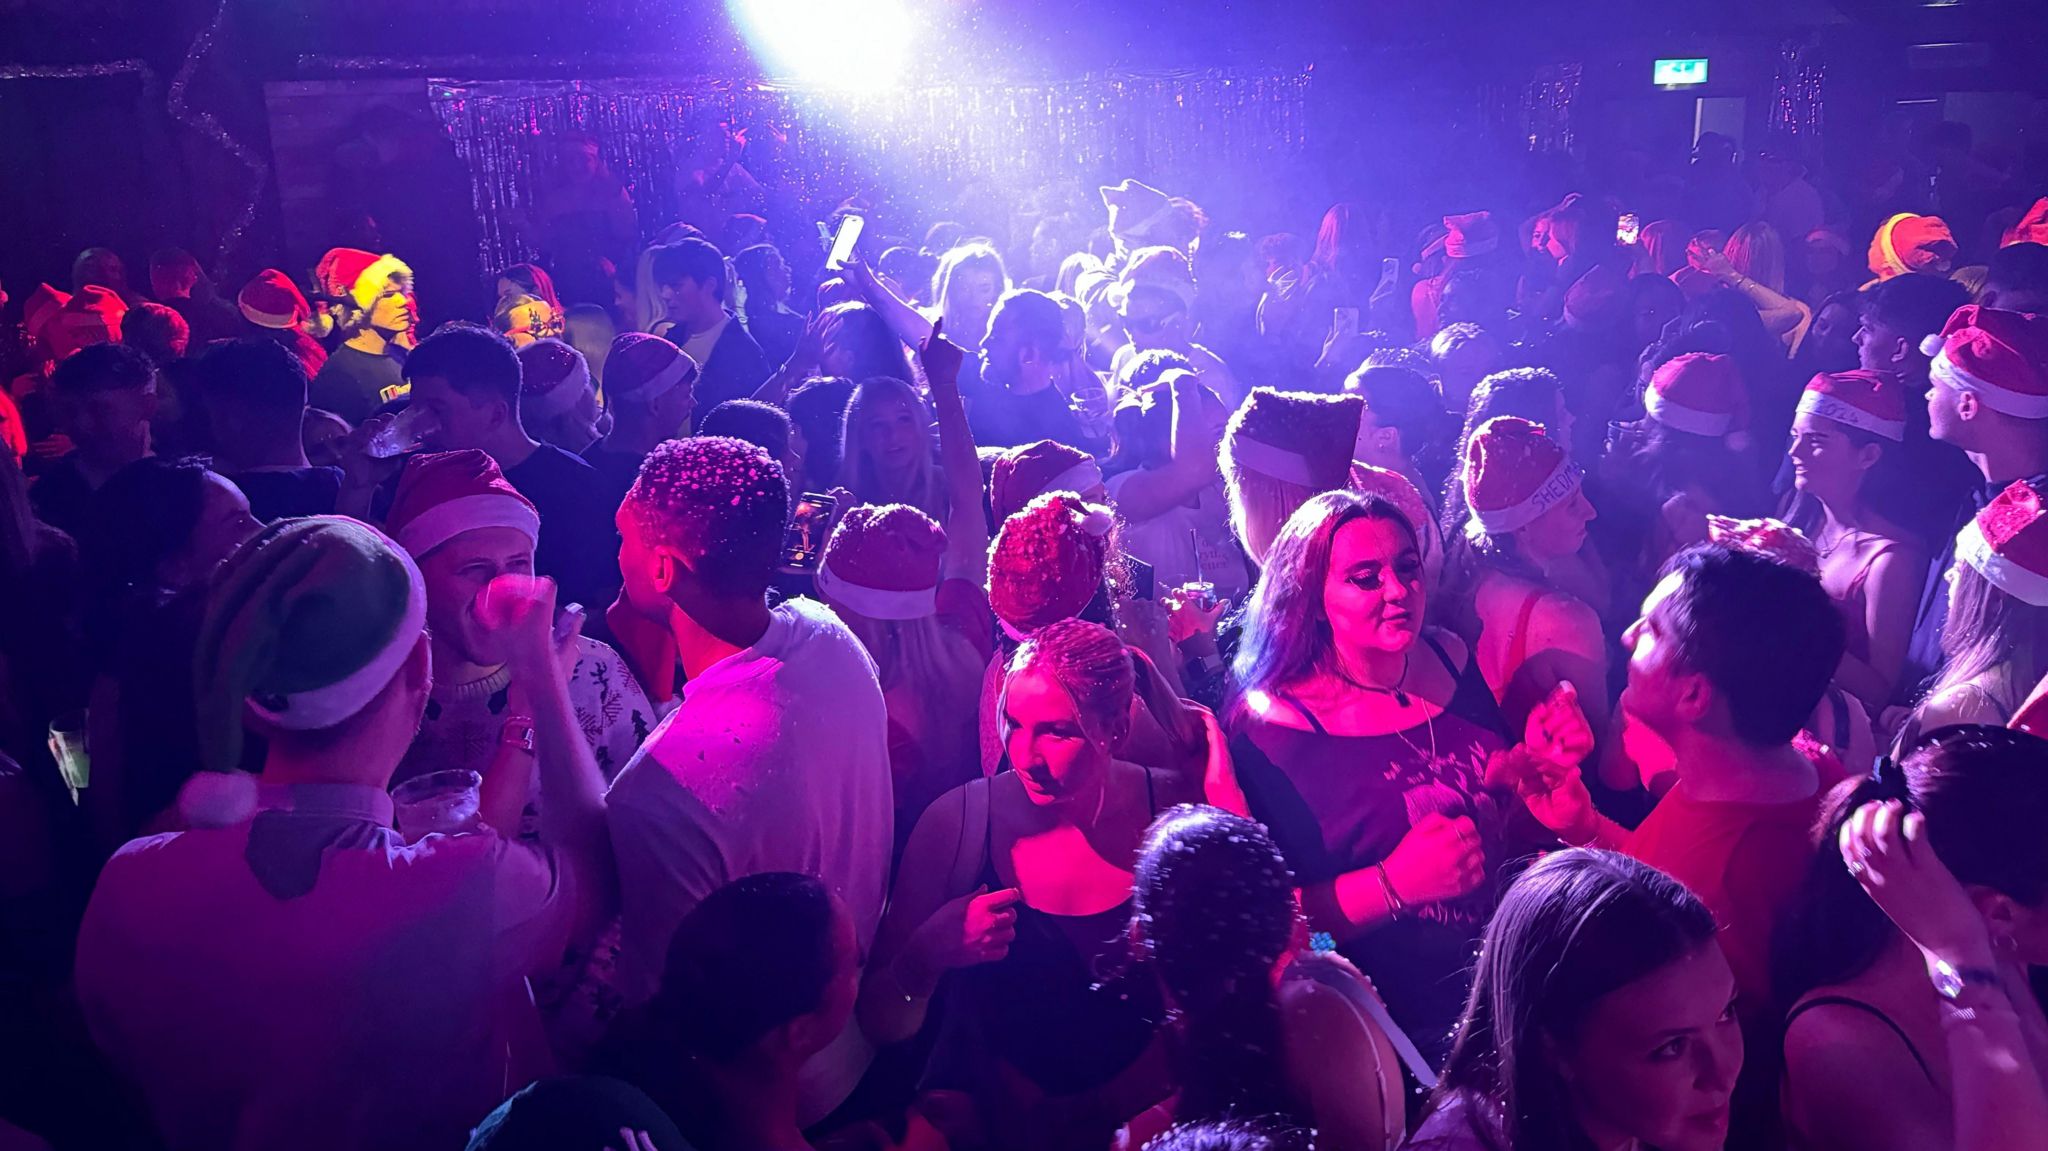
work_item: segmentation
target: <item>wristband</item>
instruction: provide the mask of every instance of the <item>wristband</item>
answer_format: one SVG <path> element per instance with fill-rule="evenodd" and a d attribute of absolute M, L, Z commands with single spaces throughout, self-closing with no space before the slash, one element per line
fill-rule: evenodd
<path fill-rule="evenodd" d="M 1392 884 L 1383 862 L 1373 865 L 1392 921 L 1400 921 L 1405 910 L 1405 905 Z"/>
<path fill-rule="evenodd" d="M 534 721 L 530 717 L 514 716 L 507 718 L 501 726 L 497 743 L 502 747 L 514 747 L 528 754 L 534 753 L 536 745 Z"/>

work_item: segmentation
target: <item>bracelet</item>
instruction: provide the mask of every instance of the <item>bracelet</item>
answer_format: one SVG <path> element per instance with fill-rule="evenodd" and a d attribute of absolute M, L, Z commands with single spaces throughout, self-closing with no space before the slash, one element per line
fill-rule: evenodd
<path fill-rule="evenodd" d="M 1373 865 L 1392 920 L 1399 921 L 1405 912 L 1405 905 L 1392 884 L 1383 862 Z"/>

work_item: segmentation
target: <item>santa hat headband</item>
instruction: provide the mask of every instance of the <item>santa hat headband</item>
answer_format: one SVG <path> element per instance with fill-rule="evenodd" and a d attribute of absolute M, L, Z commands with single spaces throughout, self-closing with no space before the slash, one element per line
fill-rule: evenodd
<path fill-rule="evenodd" d="M 517 352 L 526 386 L 521 392 L 521 410 L 541 420 L 547 420 L 570 410 L 583 395 L 592 389 L 592 380 L 587 361 L 580 351 L 560 340 L 549 338 L 534 341 Z"/>
<path fill-rule="evenodd" d="M 387 524 L 399 545 L 411 556 L 419 560 L 463 532 L 491 528 L 515 529 L 537 545 L 540 520 L 535 506 L 507 482 L 493 460 L 480 450 L 420 454 L 409 459 L 399 482 Z"/>
<path fill-rule="evenodd" d="M 1959 532 L 1955 555 L 2000 590 L 2034 607 L 2048 607 L 2048 534 L 2040 494 L 2025 481 L 2017 481 L 2004 490 Z"/>
<path fill-rule="evenodd" d="M 1860 371 L 1817 374 L 1808 384 L 1796 406 L 1799 414 L 1816 416 L 1896 442 L 1904 442 L 1906 426 L 1902 389 L 1896 378 L 1874 372 Z"/>
<path fill-rule="evenodd" d="M 1940 334 L 1925 337 L 1920 350 L 1931 357 L 1930 378 L 1976 396 L 1991 409 L 2018 418 L 2033 420 L 2048 419 L 2048 317 L 1967 305 L 1953 314 Z"/>

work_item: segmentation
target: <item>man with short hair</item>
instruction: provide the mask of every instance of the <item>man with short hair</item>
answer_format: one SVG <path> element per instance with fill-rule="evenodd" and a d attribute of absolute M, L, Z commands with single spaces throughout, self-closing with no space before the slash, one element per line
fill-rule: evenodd
<path fill-rule="evenodd" d="M 261 337 L 247 337 L 215 344 L 198 359 L 193 379 L 214 449 L 215 467 L 247 495 L 253 515 L 262 520 L 335 513 L 343 478 L 341 468 L 311 466 L 304 451 L 302 430 L 307 408 L 308 378 L 301 359 L 283 344 Z"/>
<path fill-rule="evenodd" d="M 215 340 L 233 338 L 242 327 L 234 305 L 220 298 L 203 278 L 198 261 L 188 252 L 174 247 L 153 252 L 148 265 L 152 291 L 158 301 L 178 313 L 188 323 L 192 345 L 202 346 Z"/>
<path fill-rule="evenodd" d="M 1939 331 L 1952 313 L 1970 302 L 1967 288 L 1945 277 L 1919 273 L 1907 273 L 1876 283 L 1860 293 L 1860 323 L 1854 337 L 1861 369 L 1899 375 L 1909 394 L 1926 390 L 1930 358 L 1919 346 L 1926 337 Z"/>
<path fill-rule="evenodd" d="M 798 597 L 770 609 L 766 595 L 776 570 L 791 498 L 780 466 L 757 446 L 726 438 L 697 437 L 663 443 L 650 454 L 618 515 L 625 609 L 666 629 L 687 677 L 681 702 L 615 780 L 606 800 L 623 901 L 619 976 L 627 1002 L 644 1001 L 655 989 L 670 940 L 685 914 L 721 885 L 753 873 L 791 870 L 819 877 L 845 902 L 864 956 L 872 944 L 885 899 L 893 831 L 886 711 L 874 664 L 846 626 L 817 602 Z M 800 1110 L 805 1123 L 814 1123 L 846 1098 L 863 1073 L 868 1056 L 857 1026 L 850 1024 L 839 1041 L 806 1064 Z"/>
<path fill-rule="evenodd" d="M 122 467 L 152 454 L 151 423 L 157 408 L 157 371 L 146 354 L 117 343 L 99 343 L 82 348 L 60 362 L 51 376 L 50 388 L 59 430 L 69 438 L 74 449 L 51 465 L 30 489 L 31 499 L 37 518 L 76 537 L 89 521 L 92 494 Z"/>
<path fill-rule="evenodd" d="M 414 404 L 423 407 L 432 427 L 426 438 L 430 450 L 478 449 L 494 459 L 508 482 L 534 504 L 551 530 L 535 552 L 536 571 L 559 582 L 564 601 L 596 607 L 616 580 L 609 525 L 615 506 L 608 505 L 596 473 L 578 456 L 531 438 L 521 423 L 522 366 L 511 344 L 502 335 L 476 325 L 448 324 L 423 341 L 405 362 Z"/>
<path fill-rule="evenodd" d="M 346 341 L 328 356 L 310 383 L 310 404 L 358 425 L 383 405 L 405 395 L 406 385 L 403 369 L 409 341 L 418 324 L 411 268 L 395 257 L 349 248 L 331 249 L 320 261 L 317 277 L 321 291 L 339 305 Z"/>
<path fill-rule="evenodd" d="M 707 409 L 730 399 L 749 398 L 772 371 L 756 340 L 728 312 L 726 264 L 723 255 L 707 240 L 688 238 L 654 251 L 651 272 L 672 329 L 666 334 L 701 368 L 696 390 L 699 403 Z"/>
<path fill-rule="evenodd" d="M 1087 434 L 1056 381 L 1062 363 L 1072 355 L 1061 305 L 1046 293 L 1021 288 L 1005 294 L 996 302 L 981 349 L 980 372 L 963 373 L 961 388 L 975 442 L 979 447 L 1010 447 L 1048 439 L 1086 450 L 1098 447 Z"/>
<path fill-rule="evenodd" d="M 1441 448 L 1447 417 L 1433 382 L 1413 368 L 1393 365 L 1362 366 L 1345 380 L 1344 391 L 1365 399 L 1353 459 L 1394 472 L 1409 480 L 1434 511 L 1438 511 L 1436 497 L 1453 463 Z"/>
<path fill-rule="evenodd" d="M 1438 371 L 1442 407 L 1461 425 L 1465 417 L 1470 396 L 1480 382 L 1504 366 L 1502 349 L 1498 340 L 1475 323 L 1460 322 L 1446 325 L 1429 340 L 1428 352 Z"/>
<path fill-rule="evenodd" d="M 277 522 L 248 543 L 217 573 L 195 661 L 201 740 L 208 766 L 227 772 L 239 763 L 246 732 L 265 741 L 260 776 L 211 775 L 212 787 L 189 787 L 181 809 L 190 829 L 132 841 L 103 868 L 79 934 L 75 980 L 82 1013 L 100 1050 L 139 1090 L 165 1146 L 238 1150 L 457 1146 L 511 1085 L 546 1073 L 550 1061 L 525 980 L 557 968 L 586 898 L 607 884 L 602 780 L 583 741 L 557 663 L 552 588 L 509 583 L 494 604 L 493 637 L 535 688 L 534 716 L 545 805 L 539 845 L 525 844 L 486 823 L 470 834 L 401 836 L 387 785 L 418 727 L 432 685 L 425 594 L 418 569 L 388 538 L 356 520 L 318 517 Z"/>
<path fill-rule="evenodd" d="M 614 419 L 609 433 L 583 453 L 583 458 L 598 472 L 607 504 L 616 510 L 637 478 L 643 461 L 661 442 L 686 434 L 698 405 L 695 391 L 700 375 L 698 365 L 667 339 L 644 333 L 621 333 L 609 347 L 605 406 Z"/>
<path fill-rule="evenodd" d="M 1995 252 L 1988 260 L 1986 282 L 1976 301 L 1985 307 L 2024 313 L 2048 313 L 2048 245 L 2030 242 L 2010 243 Z"/>

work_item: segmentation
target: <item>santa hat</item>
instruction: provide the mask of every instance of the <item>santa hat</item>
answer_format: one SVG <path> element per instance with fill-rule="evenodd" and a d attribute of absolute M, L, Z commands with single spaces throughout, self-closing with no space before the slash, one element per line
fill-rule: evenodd
<path fill-rule="evenodd" d="M 1892 216 L 1878 227 L 1870 246 L 1868 262 L 1870 269 L 1880 280 L 1911 272 L 1946 273 L 1951 267 L 1958 251 L 1948 225 L 1938 217 L 1900 213 Z"/>
<path fill-rule="evenodd" d="M 71 301 L 71 295 L 42 282 L 25 300 L 23 312 L 23 329 L 29 337 L 47 345 L 50 326 L 60 312 Z"/>
<path fill-rule="evenodd" d="M 1165 238 L 1160 229 L 1170 218 L 1175 208 L 1171 200 L 1164 192 L 1134 180 L 1126 179 L 1116 186 L 1100 186 L 1099 191 L 1109 215 L 1108 231 L 1132 247 L 1139 246 L 1132 241 L 1156 241 Z"/>
<path fill-rule="evenodd" d="M 1446 231 L 1443 241 L 1444 254 L 1451 259 L 1467 259 L 1495 253 L 1500 246 L 1500 231 L 1490 212 L 1481 211 L 1443 217 L 1442 222 Z"/>
<path fill-rule="evenodd" d="M 1104 478 L 1093 456 L 1067 445 L 1050 440 L 1041 441 L 1003 450 L 994 460 L 990 486 L 992 509 L 999 519 L 1006 519 L 1041 494 L 1048 492 L 1071 492 L 1083 496 L 1104 484 Z"/>
<path fill-rule="evenodd" d="M 122 321 L 128 309 L 118 294 L 101 285 L 87 285 L 71 297 L 48 325 L 45 341 L 54 359 L 62 360 L 84 347 L 102 343 L 120 342 Z"/>
<path fill-rule="evenodd" d="M 383 293 L 393 275 L 412 276 L 411 268 L 393 255 L 379 255 L 358 249 L 336 248 L 326 253 L 316 267 L 316 279 L 323 294 L 334 297 L 348 297 L 360 308 L 369 309 Z"/>
<path fill-rule="evenodd" d="M 1963 527 L 1957 538 L 1956 557 L 2002 591 L 2034 607 L 2048 607 L 2048 525 L 2040 493 L 2025 480 L 2013 482 Z"/>
<path fill-rule="evenodd" d="M 1987 407 L 2005 414 L 2029 420 L 2048 419 L 2048 316 L 1986 308 L 1972 303 L 1954 311 L 1941 333 L 1923 339 L 1920 350 L 1931 357 L 1930 376 L 1936 381 L 1977 396 Z"/>
<path fill-rule="evenodd" d="M 301 291 L 284 272 L 267 267 L 257 274 L 238 294 L 237 303 L 241 312 L 252 324 L 269 329 L 288 330 L 297 327 L 311 315 L 311 308 Z"/>
<path fill-rule="evenodd" d="M 215 576 L 195 650 L 194 663 L 199 737 L 206 767 L 226 771 L 240 766 L 245 707 L 287 731 L 328 729 L 360 713 L 392 682 L 424 632 L 427 599 L 417 566 L 394 542 L 370 526 L 341 516 L 277 520 L 240 548 Z"/>
<path fill-rule="evenodd" d="M 2048 244 L 2048 196 L 2035 201 L 2020 219 L 2003 233 L 2000 247 L 2023 243 L 2033 243 Z"/>
<path fill-rule="evenodd" d="M 610 346 L 605 364 L 605 387 L 608 400 L 623 400 L 645 406 L 677 386 L 695 378 L 699 369 L 694 361 L 668 340 L 645 333 L 627 332 L 617 336 Z"/>
<path fill-rule="evenodd" d="M 1363 398 L 1355 395 L 1332 396 L 1305 392 L 1285 392 L 1263 387 L 1254 389 L 1228 423 L 1220 462 L 1227 481 L 1237 485 L 1247 473 L 1321 492 L 1343 488 L 1347 479 L 1364 407 Z"/>
<path fill-rule="evenodd" d="M 409 458 L 398 482 L 386 525 L 393 538 L 416 560 L 424 559 L 429 553 L 462 532 L 487 528 L 512 528 L 537 543 L 540 521 L 536 507 L 507 481 L 492 458 L 478 449 L 418 454 Z"/>
<path fill-rule="evenodd" d="M 550 338 L 536 341 L 518 350 L 517 357 L 521 365 L 522 381 L 520 402 L 522 415 L 545 421 L 571 409 L 581 397 L 592 391 L 592 380 L 587 361 L 582 352 L 562 341 Z"/>
<path fill-rule="evenodd" d="M 1797 406 L 1797 413 L 1816 416 L 1896 442 L 1904 442 L 1906 426 L 1905 389 L 1896 375 L 1864 369 L 1844 372 L 1816 374 L 1808 383 Z"/>
<path fill-rule="evenodd" d="M 1820 571 L 1818 551 L 1804 534 L 1775 518 L 1740 519 L 1721 515 L 1707 515 L 1708 540 L 1734 549 L 1758 555 L 1817 577 Z"/>
<path fill-rule="evenodd" d="M 1723 437 L 1745 430 L 1749 421 L 1747 393 L 1738 367 L 1732 356 L 1690 352 L 1676 357 L 1656 369 L 1644 394 L 1645 409 L 1654 420 L 1675 430 L 1708 437 Z"/>
<path fill-rule="evenodd" d="M 1563 447 L 1545 433 L 1544 426 L 1516 416 L 1497 416 L 1476 429 L 1467 443 L 1463 476 L 1473 524 L 1488 535 L 1507 535 L 1533 522 L 1549 510 L 1570 500 L 1581 488 L 1581 472 L 1572 465 Z"/>
<path fill-rule="evenodd" d="M 849 510 L 831 535 L 817 573 L 817 589 L 833 604 L 874 620 L 913 620 L 935 615 L 946 536 L 934 520 L 916 507 L 898 504 L 885 506 L 861 505 Z"/>
<path fill-rule="evenodd" d="M 989 575 L 990 604 L 1006 630 L 1018 637 L 1054 622 L 1078 616 L 1101 590 L 1107 555 L 1107 536 L 1115 521 L 1108 509 L 1084 503 L 1070 493 L 1054 492 L 1037 497 L 1028 506 L 1005 520 L 991 549 Z"/>
<path fill-rule="evenodd" d="M 1349 488 L 1356 492 L 1380 496 L 1392 503 L 1409 519 L 1411 526 L 1424 541 L 1433 540 L 1437 535 L 1432 525 L 1434 518 L 1416 484 L 1401 473 L 1354 460 L 1351 466 Z M 1424 542 L 1425 554 L 1436 545 Z"/>

